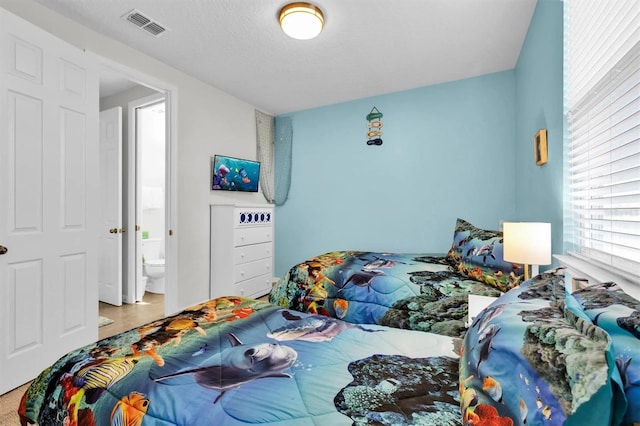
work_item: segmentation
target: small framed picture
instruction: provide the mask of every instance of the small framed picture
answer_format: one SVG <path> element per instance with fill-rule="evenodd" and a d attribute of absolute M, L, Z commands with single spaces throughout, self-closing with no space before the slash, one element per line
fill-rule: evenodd
<path fill-rule="evenodd" d="M 539 166 L 543 165 L 547 163 L 548 156 L 547 149 L 547 133 L 546 129 L 541 129 L 535 134 L 534 139 L 534 156 L 535 164 Z"/>

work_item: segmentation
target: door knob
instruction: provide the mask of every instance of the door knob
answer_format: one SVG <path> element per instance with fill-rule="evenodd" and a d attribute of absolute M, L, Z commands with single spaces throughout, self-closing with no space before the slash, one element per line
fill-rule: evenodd
<path fill-rule="evenodd" d="M 8 252 L 8 248 L 4 246 L 0 245 L 0 255 L 3 255 L 7 253 Z"/>
<path fill-rule="evenodd" d="M 118 233 L 118 229 L 116 228 L 111 228 L 110 230 L 109 228 L 109 233 L 116 234 L 114 233 Z"/>

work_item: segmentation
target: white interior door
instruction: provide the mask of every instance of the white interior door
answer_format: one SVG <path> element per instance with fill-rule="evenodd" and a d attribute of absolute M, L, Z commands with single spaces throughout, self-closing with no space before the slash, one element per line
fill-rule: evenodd
<path fill-rule="evenodd" d="M 97 281 L 98 147 L 98 74 L 96 60 L 0 7 L 0 244 L 9 250 L 0 257 L 0 394 L 33 379 L 39 372 L 66 352 L 97 339 L 98 299 Z"/>
<path fill-rule="evenodd" d="M 130 304 L 135 302 L 135 289 L 139 286 L 143 285 L 142 280 L 143 275 L 142 254 L 142 231 L 141 233 L 143 211 L 141 198 L 142 190 L 141 167 L 142 169 L 142 153 L 141 144 L 138 143 L 138 109 L 147 106 L 164 101 L 166 96 L 162 93 L 159 93 L 132 101 L 128 103 L 128 170 L 129 206 L 136 206 L 127 213 L 130 215 L 129 223 L 135 223 L 136 232 L 128 234 L 129 253 L 134 253 L 128 256 L 128 270 L 131 271 L 129 277 L 135 285 L 129 286 L 128 294 L 125 294 L 125 301 L 131 300 Z"/>
<path fill-rule="evenodd" d="M 99 263 L 98 273 L 99 291 L 99 300 L 103 302 L 118 306 L 122 305 L 122 235 L 125 230 L 122 226 L 122 107 L 116 107 L 100 112 L 100 202 Z"/>

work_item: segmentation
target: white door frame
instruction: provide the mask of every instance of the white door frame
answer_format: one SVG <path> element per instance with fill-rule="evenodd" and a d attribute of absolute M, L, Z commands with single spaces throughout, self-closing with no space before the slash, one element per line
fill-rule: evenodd
<path fill-rule="evenodd" d="M 177 87 L 137 70 L 95 54 L 102 69 L 117 73 L 127 79 L 140 85 L 148 87 L 163 94 L 165 99 L 165 121 L 166 125 L 165 134 L 166 140 L 165 157 L 166 161 L 165 180 L 165 283 L 164 311 L 166 315 L 172 314 L 179 311 L 177 292 L 178 263 L 177 250 L 178 245 L 177 228 L 177 128 L 178 106 L 178 91 Z M 135 239 L 129 238 L 130 253 L 135 253 Z M 135 223 L 135 217 L 129 216 L 129 223 Z M 129 187 L 130 197 L 134 188 Z M 128 214 L 132 214 L 133 209 L 130 208 Z M 128 276 L 135 272 L 130 271 Z"/>

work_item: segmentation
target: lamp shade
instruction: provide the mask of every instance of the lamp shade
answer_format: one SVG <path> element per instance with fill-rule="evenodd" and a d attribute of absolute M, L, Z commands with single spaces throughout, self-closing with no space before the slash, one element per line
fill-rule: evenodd
<path fill-rule="evenodd" d="M 280 25 L 283 31 L 289 36 L 295 39 L 304 40 L 313 38 L 320 34 L 324 25 L 324 17 L 322 12 L 319 8 L 309 3 L 298 2 L 285 5 L 280 12 L 279 19 Z"/>
<path fill-rule="evenodd" d="M 551 263 L 551 223 L 529 222 L 503 222 L 503 257 L 505 261 L 530 265 L 547 265 Z"/>

